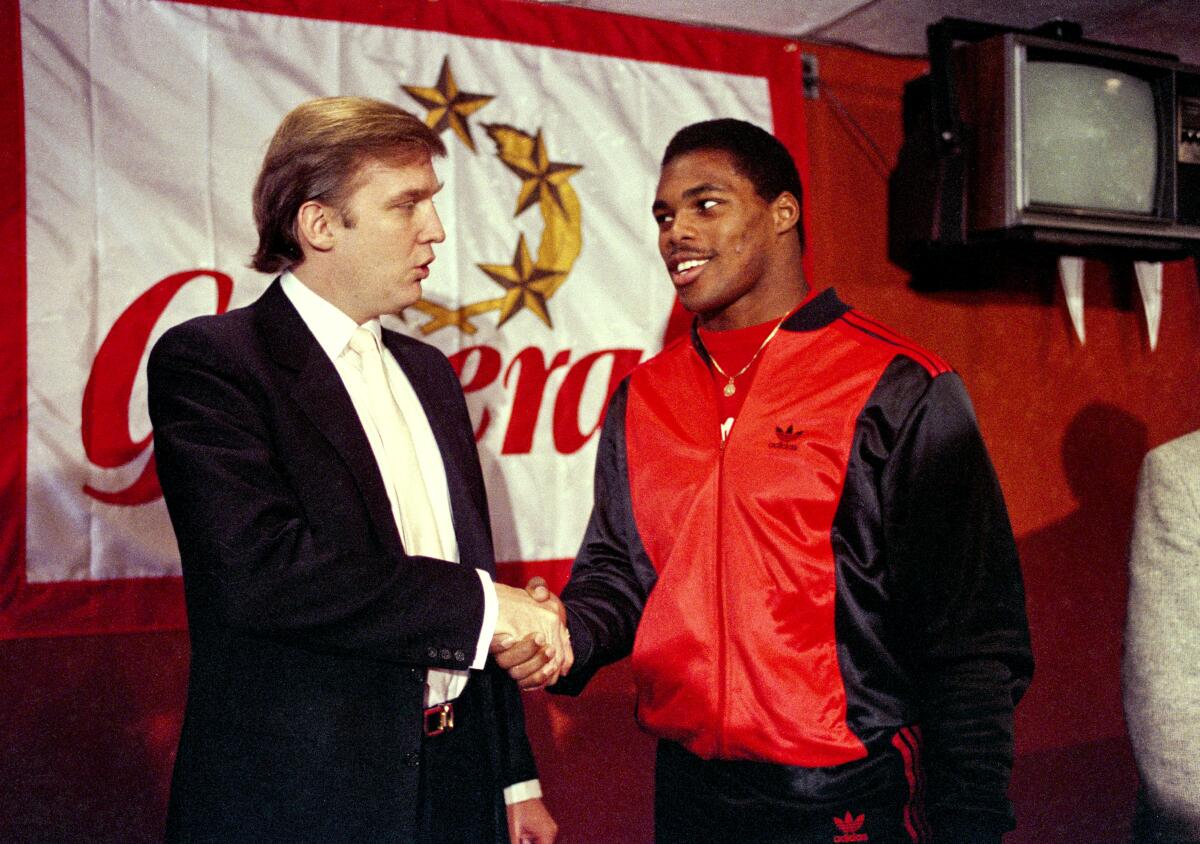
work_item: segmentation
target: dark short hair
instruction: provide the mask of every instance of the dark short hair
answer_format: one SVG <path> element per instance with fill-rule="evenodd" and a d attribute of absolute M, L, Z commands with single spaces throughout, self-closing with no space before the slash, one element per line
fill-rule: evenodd
<path fill-rule="evenodd" d="M 769 202 L 788 191 L 802 204 L 803 196 L 801 183 L 796 165 L 788 149 L 776 137 L 750 122 L 729 118 L 721 118 L 691 124 L 679 130 L 668 143 L 662 159 L 663 167 L 679 156 L 699 150 L 715 150 L 727 152 L 733 159 L 736 169 L 750 181 L 758 195 Z M 797 224 L 796 230 L 802 249 L 806 243 L 802 221 Z"/>
<path fill-rule="evenodd" d="M 260 242 L 250 265 L 261 272 L 276 273 L 303 262 L 303 255 L 296 229 L 296 218 L 301 205 L 316 198 L 337 209 L 349 226 L 345 205 L 355 187 L 355 178 L 368 160 L 414 160 L 422 156 L 445 155 L 445 147 L 438 135 L 416 116 L 388 102 L 372 98 L 346 96 L 321 98 L 302 103 L 285 116 L 269 145 L 253 193 L 253 211 Z"/>

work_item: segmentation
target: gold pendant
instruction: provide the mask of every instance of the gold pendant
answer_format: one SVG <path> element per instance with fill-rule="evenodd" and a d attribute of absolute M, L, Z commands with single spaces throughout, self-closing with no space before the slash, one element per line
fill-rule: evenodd
<path fill-rule="evenodd" d="M 731 397 L 736 393 L 736 389 L 734 381 L 731 377 L 728 382 L 723 389 L 723 393 L 725 397 Z"/>

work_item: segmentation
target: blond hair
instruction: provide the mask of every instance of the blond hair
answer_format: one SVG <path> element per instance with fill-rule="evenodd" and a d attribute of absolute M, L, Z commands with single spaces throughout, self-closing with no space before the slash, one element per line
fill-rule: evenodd
<path fill-rule="evenodd" d="M 368 160 L 405 161 L 445 155 L 445 147 L 439 137 L 420 119 L 395 105 L 378 99 L 345 96 L 314 99 L 298 106 L 285 116 L 269 144 L 253 193 L 253 212 L 260 243 L 250 262 L 253 268 L 266 273 L 276 273 L 301 263 L 304 258 L 296 228 L 297 213 L 304 203 L 316 198 L 338 210 L 348 226 L 354 224 L 346 215 L 345 204 L 355 187 L 355 178 Z"/>

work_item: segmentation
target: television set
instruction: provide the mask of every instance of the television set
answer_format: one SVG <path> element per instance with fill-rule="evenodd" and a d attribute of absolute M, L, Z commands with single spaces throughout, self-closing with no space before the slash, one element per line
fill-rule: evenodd
<path fill-rule="evenodd" d="M 1162 260 L 1200 253 L 1200 67 L 1181 64 L 1172 56 L 1085 40 L 1072 24 L 1060 23 L 1035 30 L 1014 30 L 948 18 L 929 28 L 931 74 L 909 83 L 905 92 L 905 140 L 890 185 L 890 231 L 892 260 L 909 269 L 944 252 L 1000 244 L 1034 245 L 1062 255 Z"/>

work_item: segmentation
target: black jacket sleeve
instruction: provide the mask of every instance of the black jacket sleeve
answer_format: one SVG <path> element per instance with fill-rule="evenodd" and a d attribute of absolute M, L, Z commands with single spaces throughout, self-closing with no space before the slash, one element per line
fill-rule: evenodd
<path fill-rule="evenodd" d="M 898 612 L 907 661 L 912 672 L 923 734 L 928 812 L 937 843 L 999 842 L 1002 832 L 1014 826 L 1006 794 L 1013 758 L 1013 710 L 1031 678 L 1033 667 L 1021 574 L 1014 539 L 999 484 L 982 440 L 968 396 L 957 374 L 945 373 L 931 379 L 903 421 L 880 476 L 884 546 L 895 581 Z"/>
<path fill-rule="evenodd" d="M 598 669 L 630 654 L 637 627 L 648 596 L 656 580 L 656 573 L 636 532 L 630 496 L 624 432 L 629 378 L 615 390 L 608 407 L 597 454 L 593 509 L 568 582 L 561 595 L 567 609 L 569 630 L 576 660 L 570 673 L 548 689 L 555 693 L 578 694 Z"/>

